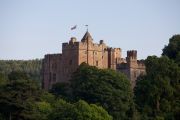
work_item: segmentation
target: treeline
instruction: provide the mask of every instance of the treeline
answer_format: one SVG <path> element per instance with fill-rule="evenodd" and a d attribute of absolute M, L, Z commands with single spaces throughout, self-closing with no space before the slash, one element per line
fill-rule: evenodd
<path fill-rule="evenodd" d="M 42 60 L 40 59 L 36 59 L 34 60 L 0 60 L 0 73 L 7 75 L 13 71 L 18 71 L 26 73 L 32 80 L 35 80 L 39 82 L 40 83 L 41 83 L 40 78 L 41 80 L 40 75 L 40 73 L 42 65 Z"/>
<path fill-rule="evenodd" d="M 145 60 L 146 70 L 146 75 L 138 77 L 134 90 L 132 90 L 129 79 L 124 74 L 108 69 L 99 69 L 93 66 L 90 66 L 84 63 L 80 65 L 78 69 L 73 73 L 72 78 L 69 83 L 60 83 L 54 84 L 52 88 L 48 91 L 42 90 L 39 85 L 24 72 L 19 72 L 13 71 L 8 74 L 0 74 L 0 120 L 113 120 L 180 120 L 180 55 L 180 35 L 174 35 L 170 40 L 168 45 L 163 50 L 162 57 L 150 56 Z"/>

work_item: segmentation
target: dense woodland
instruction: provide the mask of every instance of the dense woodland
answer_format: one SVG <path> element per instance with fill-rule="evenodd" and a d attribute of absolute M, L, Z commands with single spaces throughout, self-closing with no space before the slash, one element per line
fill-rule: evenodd
<path fill-rule="evenodd" d="M 180 118 L 180 35 L 175 35 L 170 38 L 168 45 L 163 48 L 162 57 L 150 56 L 145 60 L 146 70 L 146 75 L 138 77 L 135 88 L 132 90 L 129 80 L 124 74 L 108 69 L 101 69 L 82 63 L 73 75 L 69 83 L 60 83 L 54 84 L 51 90 L 47 91 L 41 89 L 41 85 L 39 84 L 40 78 L 41 60 L 21 61 L 0 61 L 0 120 L 179 120 Z"/>
<path fill-rule="evenodd" d="M 0 60 L 0 73 L 3 74 L 7 75 L 11 73 L 13 71 L 18 71 L 26 73 L 32 80 L 36 80 L 37 82 L 41 83 L 40 72 L 42 65 L 42 60 L 38 59 L 34 60 Z"/>

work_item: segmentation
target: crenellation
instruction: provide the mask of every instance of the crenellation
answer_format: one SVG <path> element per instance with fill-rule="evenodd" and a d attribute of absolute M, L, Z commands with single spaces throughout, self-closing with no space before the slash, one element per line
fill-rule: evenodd
<path fill-rule="evenodd" d="M 70 38 L 69 42 L 63 43 L 62 44 L 62 54 L 46 54 L 43 60 L 42 70 L 43 88 L 46 89 L 50 89 L 54 83 L 61 82 L 68 82 L 71 78 L 72 73 L 77 69 L 80 64 L 84 62 L 92 66 L 95 66 L 102 69 L 107 69 L 107 68 L 116 70 L 117 71 L 124 73 L 130 80 L 133 88 L 135 84 L 135 81 L 139 75 L 144 74 L 145 74 L 145 68 L 144 61 L 141 61 L 137 60 L 137 52 L 138 51 L 134 50 L 127 51 L 127 55 L 126 59 L 122 57 L 122 52 L 121 48 L 116 48 L 108 47 L 104 42 L 104 40 L 100 40 L 99 43 L 95 43 L 94 44 L 93 39 L 88 31 L 87 31 L 79 43 L 75 37 Z"/>

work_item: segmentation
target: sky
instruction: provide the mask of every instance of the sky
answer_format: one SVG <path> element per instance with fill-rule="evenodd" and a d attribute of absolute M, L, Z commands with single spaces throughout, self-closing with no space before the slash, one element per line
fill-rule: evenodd
<path fill-rule="evenodd" d="M 0 59 L 6 60 L 9 59 L 17 59 L 26 60 L 30 59 L 43 58 L 45 54 L 57 53 L 61 53 L 62 43 L 69 41 L 72 36 L 77 38 L 79 42 L 87 30 L 85 26 L 87 24 L 90 33 L 95 43 L 99 43 L 99 40 L 103 40 L 108 46 L 112 47 L 121 48 L 122 50 L 123 57 L 126 57 L 126 50 L 138 50 L 138 59 L 146 59 L 148 56 L 153 55 L 160 56 L 165 45 L 167 45 L 171 37 L 176 34 L 180 34 L 180 0 L 0 0 Z M 78 25 L 75 30 L 69 29 L 75 25 Z"/>

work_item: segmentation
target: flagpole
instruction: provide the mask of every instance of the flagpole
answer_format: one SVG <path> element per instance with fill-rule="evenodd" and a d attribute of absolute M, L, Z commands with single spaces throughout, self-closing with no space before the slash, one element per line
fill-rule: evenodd
<path fill-rule="evenodd" d="M 89 56 L 88 52 L 89 46 L 88 35 L 87 38 L 87 64 L 89 64 Z M 87 27 L 87 33 L 88 31 L 88 25 L 84 25 Z"/>

